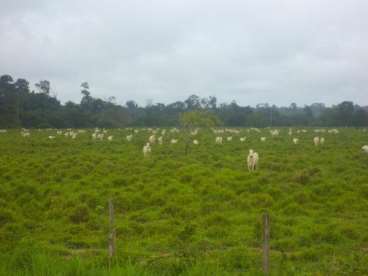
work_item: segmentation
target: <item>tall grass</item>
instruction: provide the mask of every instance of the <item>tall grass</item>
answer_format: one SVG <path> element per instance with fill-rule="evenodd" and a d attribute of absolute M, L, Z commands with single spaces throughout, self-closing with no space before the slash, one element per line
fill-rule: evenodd
<path fill-rule="evenodd" d="M 166 139 L 179 138 L 179 144 L 153 145 L 150 158 L 142 158 L 142 147 L 150 133 L 145 131 L 135 134 L 132 143 L 127 142 L 124 138 L 132 130 L 118 129 L 109 131 L 114 137 L 113 141 L 91 141 L 90 133 L 80 134 L 75 141 L 60 135 L 54 140 L 48 140 L 46 136 L 55 134 L 55 130 L 31 131 L 31 137 L 22 138 L 17 130 L 0 135 L 0 260 L 0 274 L 5 275 L 213 275 L 256 275 L 261 273 L 262 213 L 267 209 L 271 220 L 271 272 L 276 275 L 367 275 L 368 221 L 368 156 L 360 151 L 361 146 L 368 143 L 367 134 L 358 129 L 341 129 L 338 135 L 324 133 L 326 144 L 316 148 L 312 141 L 314 134 L 310 128 L 307 133 L 297 135 L 300 144 L 294 145 L 284 128 L 279 137 L 271 138 L 265 128 L 260 134 L 242 129 L 240 134 L 222 145 L 215 145 L 213 132 L 201 130 L 196 137 L 200 144 L 191 146 L 187 155 L 180 134 L 168 133 Z M 114 201 L 117 238 L 117 256 L 110 272 L 107 268 L 108 198 Z M 259 170 L 250 174 L 245 167 L 246 152 L 251 148 L 260 154 Z M 240 136 L 248 136 L 245 143 L 238 142 Z M 267 142 L 260 142 L 260 136 L 267 136 Z"/>

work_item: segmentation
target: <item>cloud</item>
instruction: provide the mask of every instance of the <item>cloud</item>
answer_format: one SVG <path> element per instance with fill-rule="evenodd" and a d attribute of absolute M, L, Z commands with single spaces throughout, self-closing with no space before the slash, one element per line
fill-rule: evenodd
<path fill-rule="evenodd" d="M 364 0 L 339 1 L 325 0 L 294 1 L 290 0 L 276 1 L 255 0 L 247 1 L 235 0 L 223 1 L 195 0 L 178 1 L 161 0 L 51 1 L 3 0 L 0 15 L 0 74 L 9 73 L 15 77 L 25 77 L 33 83 L 41 79 L 50 79 L 54 91 L 62 101 L 80 101 L 79 85 L 83 81 L 89 81 L 93 95 L 105 98 L 113 95 L 121 102 L 133 99 L 144 105 L 147 99 L 166 103 L 184 99 L 190 94 L 195 93 L 201 96 L 215 95 L 222 101 L 229 102 L 234 99 L 241 104 L 255 104 L 265 102 L 286 106 L 292 102 L 303 104 L 315 102 L 337 103 L 343 100 L 352 100 L 361 104 L 368 104 L 368 95 L 365 90 L 367 80 L 368 60 L 368 34 L 368 20 L 364 13 L 368 8 L 368 2 Z"/>

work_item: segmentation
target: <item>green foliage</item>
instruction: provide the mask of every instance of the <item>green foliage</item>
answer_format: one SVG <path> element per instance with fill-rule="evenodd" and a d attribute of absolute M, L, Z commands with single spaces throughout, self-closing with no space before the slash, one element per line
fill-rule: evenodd
<path fill-rule="evenodd" d="M 88 82 L 83 82 L 80 87 L 82 96 L 80 103 L 68 102 L 62 105 L 57 98 L 53 96 L 51 84 L 48 80 L 42 80 L 35 84 L 38 93 L 31 91 L 28 80 L 18 78 L 15 82 L 10 75 L 2 75 L 0 79 L 0 128 L 77 128 L 88 128 L 97 127 L 114 128 L 130 126 L 162 127 L 173 126 L 182 126 L 190 128 L 197 127 L 212 127 L 221 124 L 232 127 L 303 126 L 368 126 L 368 107 L 356 105 L 352 102 L 345 101 L 335 106 L 327 107 L 321 103 L 316 103 L 299 108 L 294 102 L 288 107 L 279 107 L 261 104 L 254 107 L 238 105 L 235 101 L 218 104 L 216 97 L 201 98 L 196 95 L 190 95 L 185 101 L 179 101 L 166 105 L 162 103 L 150 104 L 142 108 L 132 100 L 128 100 L 125 106 L 117 104 L 114 96 L 104 100 L 92 96 Z"/>
<path fill-rule="evenodd" d="M 287 129 L 282 129 L 279 137 L 270 137 L 268 128 L 259 132 L 241 128 L 238 134 L 231 133 L 234 139 L 217 146 L 214 141 L 215 135 L 210 129 L 200 128 L 195 137 L 201 143 L 191 148 L 187 155 L 183 154 L 185 131 L 171 132 L 167 128 L 163 145 L 153 144 L 151 158 L 142 158 L 142 146 L 152 133 L 145 128 L 136 133 L 131 129 L 110 129 L 107 134 L 115 136 L 112 142 L 91 140 L 92 129 L 79 134 L 76 140 L 59 135 L 53 140 L 48 139 L 48 135 L 56 135 L 56 129 L 32 130 L 30 137 L 22 137 L 17 129 L 0 134 L 0 243 L 0 275 L 261 275 L 262 245 L 262 214 L 266 211 L 270 213 L 271 233 L 271 273 L 277 275 L 367 275 L 368 219 L 367 200 L 368 192 L 368 156 L 360 151 L 361 144 L 366 144 L 367 134 L 360 129 L 343 128 L 338 135 L 325 133 L 326 141 L 324 147 L 314 147 L 312 140 L 316 134 L 309 127 L 306 133 L 298 133 L 299 145 L 293 145 Z M 108 201 L 111 197 L 114 203 L 117 240 L 117 255 L 109 272 L 107 258 L 108 216 Z M 245 158 L 250 147 L 260 154 L 259 170 L 250 174 L 245 167 Z M 132 142 L 127 142 L 125 137 L 133 132 Z M 180 142 L 174 145 L 167 142 L 174 138 Z M 239 138 L 247 135 L 247 141 L 241 144 Z M 267 136 L 267 142 L 260 142 L 260 136 Z"/>
<path fill-rule="evenodd" d="M 220 122 L 216 115 L 212 113 L 204 111 L 189 111 L 191 112 L 186 112 L 181 114 L 180 118 L 180 122 L 181 126 L 185 128 L 189 128 L 202 127 L 202 128 L 209 127 L 214 127 L 220 124 Z"/>
<path fill-rule="evenodd" d="M 80 223 L 84 223 L 88 222 L 89 218 L 89 210 L 87 205 L 81 205 L 74 207 L 70 215 L 70 218 L 71 222 L 78 224 Z"/>

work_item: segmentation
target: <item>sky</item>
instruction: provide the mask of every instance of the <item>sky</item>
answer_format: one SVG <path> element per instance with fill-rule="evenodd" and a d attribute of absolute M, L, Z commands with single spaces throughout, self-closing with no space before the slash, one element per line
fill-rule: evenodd
<path fill-rule="evenodd" d="M 52 92 L 63 102 L 70 101 L 79 102 L 81 97 L 80 84 L 85 81 L 89 83 L 92 96 L 106 99 L 113 95 L 119 104 L 131 99 L 144 106 L 147 102 L 168 103 L 185 99 L 193 93 L 201 97 L 216 96 L 219 102 L 229 102 L 233 100 L 242 105 L 253 105 L 267 103 L 286 106 L 293 102 L 301 105 L 322 102 L 331 105 L 347 100 L 363 105 L 368 105 L 368 0 L 151 0 L 68 0 L 58 1 L 36 0 L 1 0 L 0 19 L 0 75 L 9 74 L 15 78 L 27 78 L 34 90 L 34 83 L 45 79 L 51 82 Z"/>

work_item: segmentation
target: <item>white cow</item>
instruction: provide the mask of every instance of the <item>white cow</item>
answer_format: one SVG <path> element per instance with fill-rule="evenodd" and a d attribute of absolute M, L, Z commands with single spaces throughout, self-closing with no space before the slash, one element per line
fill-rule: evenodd
<path fill-rule="evenodd" d="M 250 171 L 254 171 L 257 167 L 258 159 L 259 161 L 259 156 L 257 152 L 255 152 L 251 149 L 250 148 L 249 153 L 247 159 L 248 170 Z"/>
<path fill-rule="evenodd" d="M 156 139 L 155 135 L 151 135 L 149 138 L 149 142 L 150 144 L 154 144 L 156 140 Z"/>
<path fill-rule="evenodd" d="M 294 144 L 298 144 L 299 140 L 298 138 L 293 138 L 293 142 Z"/>
<path fill-rule="evenodd" d="M 329 132 L 327 133 L 338 134 L 339 132 L 339 130 L 337 129 L 331 129 L 327 131 Z"/>
<path fill-rule="evenodd" d="M 217 138 L 216 136 L 215 143 L 218 144 L 222 144 L 223 142 L 223 138 L 219 136 Z"/>
<path fill-rule="evenodd" d="M 362 150 L 366 153 L 368 153 L 368 145 L 364 145 L 362 148 Z"/>
<path fill-rule="evenodd" d="M 314 145 L 317 146 L 320 144 L 320 138 L 317 136 L 313 138 Z"/>
<path fill-rule="evenodd" d="M 272 136 L 278 136 L 280 132 L 278 132 L 280 131 L 276 129 L 274 130 L 270 130 L 271 137 Z"/>
<path fill-rule="evenodd" d="M 29 137 L 30 136 L 30 132 L 28 131 L 22 131 L 21 133 L 22 137 Z"/>
<path fill-rule="evenodd" d="M 147 157 L 151 152 L 151 147 L 149 142 L 147 142 L 147 143 L 143 148 L 143 153 L 144 157 Z"/>
<path fill-rule="evenodd" d="M 198 133 L 198 129 L 196 129 L 190 132 L 192 133 L 189 133 L 193 136 L 197 135 Z"/>

